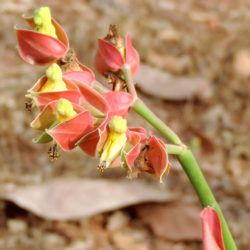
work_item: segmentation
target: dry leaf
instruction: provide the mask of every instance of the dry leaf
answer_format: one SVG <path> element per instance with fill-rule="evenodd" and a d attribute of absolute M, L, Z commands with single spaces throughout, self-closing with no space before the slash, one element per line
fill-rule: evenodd
<path fill-rule="evenodd" d="M 179 101 L 191 99 L 197 97 L 200 99 L 207 99 L 211 97 L 212 93 L 212 88 L 211 84 L 203 78 L 199 77 L 186 77 L 174 76 L 163 71 L 162 70 L 145 65 L 141 65 L 139 71 L 136 76 L 135 79 L 138 87 L 144 92 L 159 98 L 170 100 Z"/>
<path fill-rule="evenodd" d="M 165 191 L 141 181 L 117 180 L 118 181 L 99 179 L 62 179 L 53 180 L 40 185 L 36 185 L 24 187 L 17 186 L 11 189 L 5 188 L 1 195 L 2 199 L 8 200 L 27 210 L 32 212 L 37 215 L 47 219 L 64 220 L 81 218 L 127 206 L 150 201 L 160 202 L 165 201 L 172 200 L 173 196 Z"/>
<path fill-rule="evenodd" d="M 148 204 L 141 206 L 136 207 L 136 211 L 139 216 L 145 223 L 149 225 L 155 234 L 156 235 L 165 239 L 176 241 L 188 241 L 201 240 L 201 232 L 202 232 L 199 218 L 200 208 L 196 206 L 191 204 L 179 203 L 169 203 L 167 204 Z"/>
<path fill-rule="evenodd" d="M 235 74 L 244 78 L 246 78 L 250 76 L 250 53 L 248 50 L 244 49 L 242 49 L 237 52 L 234 57 L 234 68 Z"/>

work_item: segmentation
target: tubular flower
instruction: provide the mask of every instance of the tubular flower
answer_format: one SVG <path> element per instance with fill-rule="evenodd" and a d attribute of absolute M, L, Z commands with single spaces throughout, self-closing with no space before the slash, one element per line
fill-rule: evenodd
<path fill-rule="evenodd" d="M 61 99 L 48 103 L 33 121 L 31 124 L 31 127 L 36 129 L 42 131 L 42 133 L 40 137 L 34 140 L 35 143 L 46 143 L 54 140 L 65 152 L 74 148 L 77 141 L 85 134 L 89 133 L 93 128 L 94 121 L 92 115 L 87 111 L 80 106 L 76 104 L 72 103 L 66 99 L 61 98 Z"/>
<path fill-rule="evenodd" d="M 109 132 L 101 153 L 100 160 L 100 169 L 104 169 L 110 166 L 110 165 L 119 155 L 125 144 L 126 144 L 127 138 L 126 134 L 127 130 L 127 121 L 120 116 L 114 116 L 110 122 L 109 121 L 108 128 Z"/>
<path fill-rule="evenodd" d="M 16 28 L 17 37 L 18 45 L 18 50 L 20 55 L 23 60 L 30 64 L 35 64 L 42 65 L 51 63 L 65 56 L 69 48 L 69 43 L 67 35 L 61 26 L 51 17 L 50 10 L 48 7 L 41 7 L 36 9 L 33 17 L 24 17 L 25 21 L 33 28 L 33 30 L 23 29 Z"/>
<path fill-rule="evenodd" d="M 116 72 L 122 69 L 126 64 L 130 67 L 133 75 L 135 75 L 138 69 L 140 64 L 140 60 L 139 55 L 135 48 L 133 47 L 130 35 L 128 33 L 125 37 L 125 42 L 121 37 L 116 34 L 112 34 L 103 39 L 98 39 L 98 49 L 95 60 L 95 66 L 99 73 L 104 74 L 110 72 Z"/>
<path fill-rule="evenodd" d="M 204 208 L 200 216 L 201 218 L 203 234 L 203 238 L 204 250 L 225 250 L 224 242 L 223 241 L 221 224 L 218 216 L 216 212 L 213 208 L 209 207 L 205 207 L 207 208 Z"/>

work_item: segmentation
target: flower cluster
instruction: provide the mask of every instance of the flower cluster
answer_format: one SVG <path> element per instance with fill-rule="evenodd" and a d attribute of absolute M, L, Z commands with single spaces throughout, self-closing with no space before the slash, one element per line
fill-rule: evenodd
<path fill-rule="evenodd" d="M 161 181 L 163 175 L 168 172 L 170 166 L 164 142 L 152 134 L 148 135 L 144 128 L 138 127 L 128 127 L 126 117 L 133 102 L 133 98 L 126 88 L 115 89 L 102 92 L 98 92 L 94 87 L 95 77 L 92 71 L 80 62 L 70 48 L 67 35 L 61 26 L 52 18 L 48 7 L 43 7 L 36 9 L 33 17 L 24 17 L 32 30 L 16 28 L 19 53 L 22 59 L 28 63 L 38 65 L 48 65 L 45 74 L 28 91 L 26 96 L 30 99 L 29 108 L 35 108 L 40 112 L 31 123 L 31 127 L 41 132 L 38 138 L 34 139 L 34 143 L 52 143 L 49 153 L 52 158 L 57 158 L 57 151 L 58 147 L 64 151 L 68 151 L 78 147 L 87 154 L 91 156 L 99 156 L 100 160 L 98 167 L 100 171 L 113 166 L 121 166 L 127 169 L 131 178 L 142 172 L 152 173 Z M 117 33 L 116 29 L 111 27 L 110 32 L 106 38 L 98 40 L 99 46 L 95 62 L 95 66 L 100 73 L 106 76 L 112 74 L 124 84 L 124 77 L 121 72 L 124 67 L 129 67 L 133 75 L 137 71 L 140 62 L 138 53 L 133 46 L 129 34 L 123 40 Z"/>

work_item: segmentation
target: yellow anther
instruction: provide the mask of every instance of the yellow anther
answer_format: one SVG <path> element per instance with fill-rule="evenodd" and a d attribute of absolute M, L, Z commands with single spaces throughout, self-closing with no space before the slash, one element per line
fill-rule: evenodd
<path fill-rule="evenodd" d="M 126 133 L 127 131 L 127 121 L 121 117 L 119 116 L 114 116 L 110 122 L 109 125 L 109 133 L 103 148 L 100 159 L 100 165 L 107 167 L 118 157 L 121 152 L 122 149 L 126 143 L 127 139 Z"/>
<path fill-rule="evenodd" d="M 56 107 L 57 117 L 58 122 L 60 123 L 70 119 L 76 116 L 77 114 L 73 107 L 72 103 L 66 99 L 61 98 L 58 102 Z"/>
<path fill-rule="evenodd" d="M 44 34 L 57 38 L 56 31 L 54 25 L 52 24 L 51 17 L 50 9 L 47 7 L 41 7 L 35 10 L 33 19 L 36 27 L 34 29 L 40 33 Z"/>
<path fill-rule="evenodd" d="M 62 78 L 62 71 L 60 67 L 55 63 L 54 63 L 46 70 L 46 74 L 47 80 L 41 89 L 40 92 L 49 92 L 62 91 L 67 90 L 66 84 L 65 83 Z"/>

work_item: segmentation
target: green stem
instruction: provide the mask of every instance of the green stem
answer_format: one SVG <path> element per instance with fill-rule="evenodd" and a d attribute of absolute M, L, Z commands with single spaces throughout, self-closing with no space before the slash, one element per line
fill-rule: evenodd
<path fill-rule="evenodd" d="M 205 178 L 202 173 L 200 168 L 195 159 L 191 151 L 187 148 L 183 150 L 183 152 L 177 155 L 178 159 L 187 175 L 196 192 L 203 207 L 211 206 L 216 210 L 220 218 L 221 223 L 222 227 L 223 237 L 226 249 L 227 250 L 237 250 L 237 248 L 229 229 L 226 221 L 220 207 L 215 198 Z M 183 145 L 179 137 L 167 126 L 141 101 L 137 100 L 133 106 L 134 111 L 144 118 L 147 121 L 156 129 L 161 133 L 163 137 L 171 142 L 171 143 L 179 145 Z"/>
<path fill-rule="evenodd" d="M 140 100 L 139 99 L 134 103 L 133 107 L 134 111 L 144 118 L 147 121 L 156 129 L 168 140 L 172 143 L 182 145 L 182 143 L 179 137 L 162 121 Z"/>
<path fill-rule="evenodd" d="M 134 103 L 137 99 L 137 94 L 134 84 L 131 72 L 130 67 L 129 65 L 125 64 L 122 69 L 122 71 L 124 75 L 128 90 L 128 92 L 132 95 Z"/>
<path fill-rule="evenodd" d="M 187 147 L 184 145 L 180 145 L 166 144 L 166 150 L 168 154 L 176 155 L 180 155 L 183 154 L 183 151 L 184 153 Z"/>

